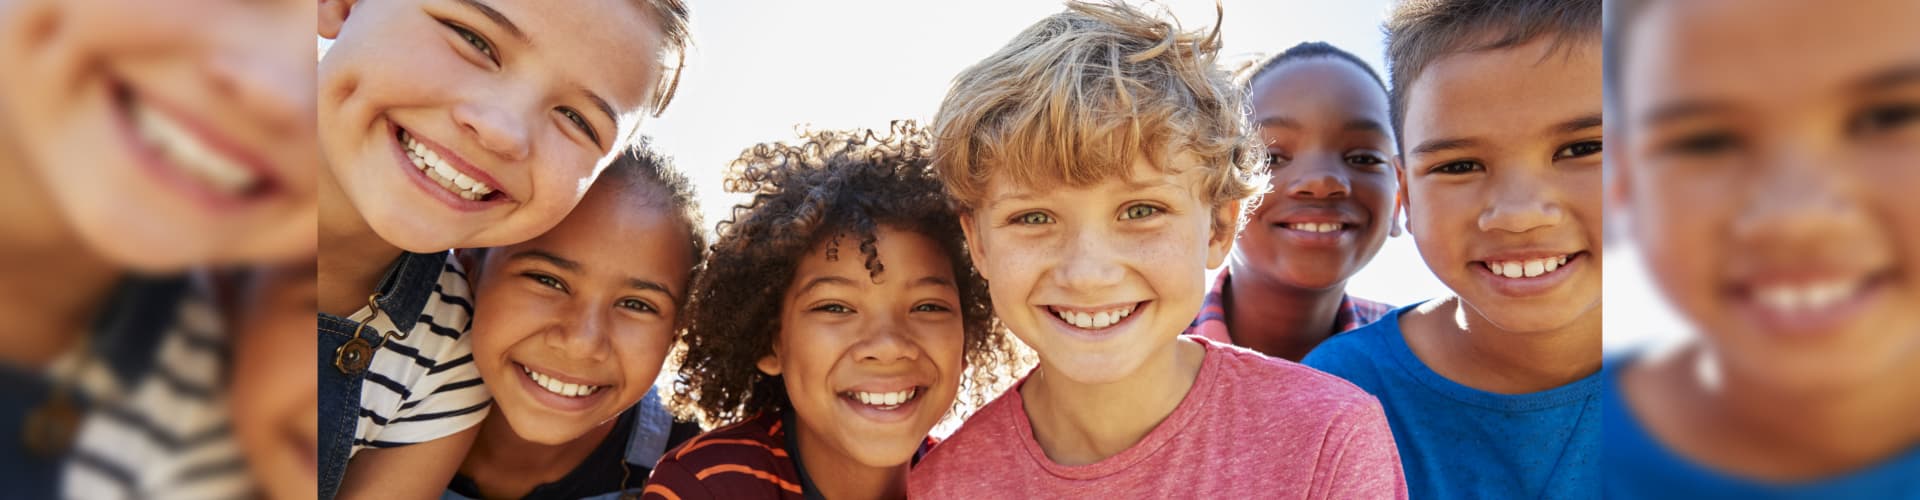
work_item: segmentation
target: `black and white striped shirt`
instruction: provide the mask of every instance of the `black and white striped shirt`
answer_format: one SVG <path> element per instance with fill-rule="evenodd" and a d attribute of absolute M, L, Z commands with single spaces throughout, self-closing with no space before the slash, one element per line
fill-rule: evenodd
<path fill-rule="evenodd" d="M 491 400 L 473 361 L 471 338 L 465 334 L 470 329 L 473 310 L 470 288 L 463 271 L 450 252 L 445 252 L 442 267 L 434 283 L 402 284 L 393 293 L 429 293 L 406 338 L 388 340 L 373 356 L 361 388 L 359 419 L 354 431 L 353 454 L 365 448 L 383 448 L 431 441 L 472 427 L 483 420 Z M 370 308 L 363 308 L 347 318 L 384 333 L 398 329 L 385 312 L 375 318 Z"/>

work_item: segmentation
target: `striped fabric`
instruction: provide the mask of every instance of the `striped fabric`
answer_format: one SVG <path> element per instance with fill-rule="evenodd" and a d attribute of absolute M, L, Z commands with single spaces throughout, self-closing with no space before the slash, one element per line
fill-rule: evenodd
<path fill-rule="evenodd" d="M 473 306 L 466 276 L 448 252 L 443 267 L 406 339 L 390 339 L 372 358 L 360 396 L 361 411 L 351 454 L 369 447 L 384 448 L 431 441 L 477 425 L 484 418 L 491 399 L 472 361 L 471 338 L 464 334 L 470 329 Z M 393 321 L 384 313 L 367 324 L 384 332 L 397 330 Z M 373 314 L 369 308 L 363 308 L 348 317 L 355 322 L 366 322 Z"/>
<path fill-rule="evenodd" d="M 1222 268 L 1214 282 L 1212 289 L 1206 294 L 1201 311 L 1190 325 L 1189 334 L 1201 336 L 1225 344 L 1234 344 L 1229 334 L 1224 301 L 1230 275 L 1227 268 Z M 1370 324 L 1393 310 L 1390 305 L 1344 294 L 1335 320 L 1336 328 L 1333 334 L 1338 334 Z"/>
<path fill-rule="evenodd" d="M 779 412 L 769 412 L 752 419 L 718 428 L 689 440 L 663 456 L 655 467 L 643 493 L 644 498 L 673 500 L 700 498 L 760 498 L 803 499 L 803 480 L 796 463 L 786 448 L 786 423 Z"/>
<path fill-rule="evenodd" d="M 228 365 L 228 339 L 220 316 L 202 291 L 188 289 L 185 296 L 162 300 L 177 306 L 159 339 L 144 372 L 130 379 L 114 374 L 114 360 L 97 358 L 85 364 L 78 383 L 83 393 L 100 403 L 84 416 L 62 476 L 62 497 L 80 499 L 249 499 L 254 492 L 239 449 L 232 436 L 223 379 Z M 62 363 L 78 361 L 83 354 L 77 352 Z"/>

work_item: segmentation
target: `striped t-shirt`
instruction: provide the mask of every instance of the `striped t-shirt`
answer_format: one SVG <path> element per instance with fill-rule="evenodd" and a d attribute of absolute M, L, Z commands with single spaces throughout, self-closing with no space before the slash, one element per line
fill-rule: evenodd
<path fill-rule="evenodd" d="M 76 387 L 93 403 L 81 420 L 61 480 L 62 498 L 239 499 L 254 493 L 240 451 L 232 436 L 224 384 L 228 361 L 227 329 L 205 293 L 180 278 L 155 282 L 136 278 L 124 284 L 103 320 L 95 341 L 109 344 L 65 357 L 48 371 L 67 374 L 78 365 Z"/>
<path fill-rule="evenodd" d="M 472 306 L 468 280 L 450 252 L 442 252 L 439 272 L 433 283 L 399 283 L 389 293 L 424 293 L 428 295 L 405 339 L 391 338 L 373 355 L 360 390 L 360 409 L 350 456 L 365 448 L 384 448 L 431 441 L 464 430 L 482 422 L 491 399 L 473 363 L 471 338 L 465 334 L 471 327 Z M 347 318 L 384 334 L 398 329 L 387 310 L 376 316 L 365 306 Z M 417 259 L 419 254 L 408 254 L 401 259 Z"/>

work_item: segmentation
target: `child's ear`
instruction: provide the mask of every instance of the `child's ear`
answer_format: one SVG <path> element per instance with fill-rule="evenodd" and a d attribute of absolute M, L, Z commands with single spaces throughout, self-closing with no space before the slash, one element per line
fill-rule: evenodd
<path fill-rule="evenodd" d="M 778 357 L 777 349 L 759 359 L 756 365 L 760 371 L 769 376 L 779 376 L 782 372 L 782 367 Z"/>
<path fill-rule="evenodd" d="M 973 218 L 973 213 L 969 210 L 958 213 L 968 253 L 974 268 L 981 273 L 982 277 L 990 281 L 991 277 L 986 275 L 986 266 L 982 265 L 985 261 L 984 249 L 979 243 L 979 236 Z"/>
<path fill-rule="evenodd" d="M 1231 250 L 1237 235 L 1243 206 L 1247 200 L 1243 199 L 1221 204 L 1215 211 L 1209 225 L 1210 237 L 1208 243 L 1208 252 L 1207 269 L 1216 269 L 1221 266 Z M 1225 222 L 1224 226 L 1212 222 L 1216 221 Z"/>
<path fill-rule="evenodd" d="M 320 0 L 318 7 L 318 33 L 320 37 L 331 40 L 337 37 L 350 12 L 357 0 Z"/>
<path fill-rule="evenodd" d="M 1395 220 L 1399 222 L 1404 214 L 1404 230 L 1397 222 L 1393 229 L 1395 237 L 1402 233 L 1410 234 L 1412 232 L 1410 200 L 1406 170 L 1401 156 L 1395 155 L 1396 177 L 1399 184 L 1396 197 L 1396 209 Z"/>

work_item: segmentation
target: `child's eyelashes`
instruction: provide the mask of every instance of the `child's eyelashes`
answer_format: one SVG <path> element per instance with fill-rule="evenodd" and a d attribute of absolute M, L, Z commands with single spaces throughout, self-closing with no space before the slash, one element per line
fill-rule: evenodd
<path fill-rule="evenodd" d="M 526 272 L 521 275 L 541 286 L 564 292 L 569 291 L 565 283 L 552 276 L 535 272 Z"/>
<path fill-rule="evenodd" d="M 1555 161 L 1591 156 L 1602 152 L 1602 141 L 1596 140 L 1585 140 L 1568 145 L 1555 152 L 1554 157 Z"/>
<path fill-rule="evenodd" d="M 849 314 L 855 311 L 846 305 L 837 303 L 827 303 L 815 307 L 809 310 L 816 312 L 820 312 L 832 314 Z"/>
<path fill-rule="evenodd" d="M 1014 215 L 1009 221 L 1012 225 L 1040 225 L 1054 223 L 1052 216 L 1044 212 L 1034 211 L 1032 212 L 1026 212 Z"/>
<path fill-rule="evenodd" d="M 616 307 L 618 307 L 644 313 L 659 314 L 659 310 L 651 304 L 643 300 L 635 298 L 624 298 L 616 302 Z"/>
<path fill-rule="evenodd" d="M 575 109 L 567 107 L 560 107 L 558 112 L 583 133 L 596 145 L 600 144 L 600 139 L 597 133 L 585 117 Z"/>
<path fill-rule="evenodd" d="M 1873 106 L 1859 113 L 1848 122 L 1847 129 L 1852 135 L 1859 136 L 1892 133 L 1909 129 L 1920 123 L 1920 103 L 1897 103 Z"/>
<path fill-rule="evenodd" d="M 1347 164 L 1371 170 L 1377 170 L 1388 164 L 1388 160 L 1381 154 L 1373 152 L 1358 152 L 1349 154 L 1343 158 Z"/>
<path fill-rule="evenodd" d="M 1452 161 L 1439 164 L 1429 169 L 1428 172 L 1433 174 L 1454 175 L 1461 175 L 1485 170 L 1485 168 L 1481 163 L 1474 161 L 1463 160 L 1461 161 Z"/>
<path fill-rule="evenodd" d="M 913 307 L 912 312 L 952 312 L 951 308 L 941 304 L 935 303 L 923 303 Z"/>
<path fill-rule="evenodd" d="M 500 61 L 494 45 L 485 37 L 470 29 L 450 21 L 440 20 L 441 23 L 453 31 L 456 35 L 460 37 L 471 47 L 493 64 L 498 65 Z"/>
<path fill-rule="evenodd" d="M 1265 164 L 1270 167 L 1283 166 L 1289 163 L 1292 159 L 1286 153 L 1282 152 L 1269 151 L 1265 156 Z"/>
<path fill-rule="evenodd" d="M 1129 206 L 1123 210 L 1120 219 L 1123 220 L 1132 220 L 1145 218 L 1162 213 L 1165 210 L 1156 206 L 1145 204 L 1135 204 Z"/>
<path fill-rule="evenodd" d="M 1722 130 L 1711 130 L 1691 133 L 1682 135 L 1672 140 L 1663 142 L 1656 150 L 1664 154 L 1687 157 L 1708 157 L 1731 152 L 1737 149 L 1740 145 L 1740 140 L 1735 134 Z"/>

